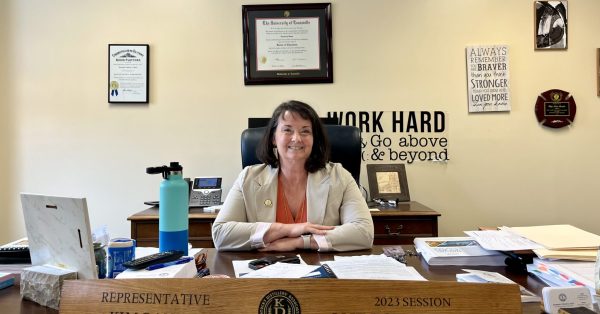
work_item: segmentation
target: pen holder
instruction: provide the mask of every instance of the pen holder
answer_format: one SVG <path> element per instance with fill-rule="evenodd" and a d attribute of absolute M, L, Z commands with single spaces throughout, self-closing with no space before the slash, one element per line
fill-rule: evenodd
<path fill-rule="evenodd" d="M 115 278 L 117 275 L 126 270 L 125 266 L 123 266 L 123 263 L 135 259 L 135 252 L 136 242 L 134 239 L 124 238 L 114 238 L 109 242 L 108 247 L 108 269 L 106 277 L 111 278 Z"/>
<path fill-rule="evenodd" d="M 98 279 L 102 279 L 106 278 L 107 266 L 107 254 L 105 248 L 105 246 L 100 243 L 93 243 L 94 247 L 94 252 L 96 265 L 98 269 Z"/>

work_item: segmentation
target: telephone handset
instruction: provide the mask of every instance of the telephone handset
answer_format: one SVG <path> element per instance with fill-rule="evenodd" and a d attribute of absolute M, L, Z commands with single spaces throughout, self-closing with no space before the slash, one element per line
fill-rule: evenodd
<path fill-rule="evenodd" d="M 190 191 L 189 204 L 190 207 L 204 207 L 217 205 L 221 205 L 221 199 L 222 191 L 221 186 L 222 178 L 218 177 L 196 177 L 192 183 L 192 186 Z"/>

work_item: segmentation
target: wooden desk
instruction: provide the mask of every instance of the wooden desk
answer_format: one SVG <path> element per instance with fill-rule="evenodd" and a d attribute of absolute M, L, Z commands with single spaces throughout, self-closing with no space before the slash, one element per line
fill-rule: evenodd
<path fill-rule="evenodd" d="M 438 218 L 441 214 L 426 206 L 415 201 L 399 203 L 395 208 L 380 208 L 379 211 L 371 211 L 374 224 L 374 245 L 385 245 L 412 244 L 415 237 L 438 237 Z"/>
<path fill-rule="evenodd" d="M 395 244 L 412 244 L 415 237 L 438 237 L 438 231 L 437 219 L 441 214 L 417 202 L 412 201 L 398 204 L 396 208 L 382 208 L 378 211 L 371 211 L 374 223 L 375 236 L 374 245 Z M 154 247 L 158 246 L 158 207 L 152 207 L 127 217 L 131 224 L 131 238 L 136 240 L 138 246 L 147 246 Z M 189 241 L 194 247 L 205 248 L 214 248 L 211 231 L 216 214 L 204 212 L 202 208 L 190 208 L 189 217 Z"/>
<path fill-rule="evenodd" d="M 247 260 L 269 255 L 274 253 L 248 252 L 219 252 L 212 248 L 206 250 L 208 254 L 207 264 L 212 274 L 225 274 L 235 278 L 232 262 L 234 260 Z M 25 300 L 21 300 L 18 285 L 0 290 L 0 307 L 3 313 L 57 313 L 58 311 L 37 305 L 38 304 Z M 419 273 L 427 279 L 433 281 L 456 281 L 455 274 L 463 272 L 460 269 L 465 267 L 453 266 L 430 266 L 418 256 L 409 256 L 407 259 L 407 264 L 416 268 Z M 541 282 L 524 274 L 516 274 L 507 272 L 504 267 L 479 267 L 471 266 L 468 268 L 499 272 L 530 290 L 538 295 L 541 295 L 541 290 L 545 285 Z M 334 255 L 347 255 L 382 254 L 382 246 L 375 246 L 374 249 L 340 253 L 325 253 L 298 251 L 302 258 L 306 263 L 316 265 L 323 261 L 333 260 Z M 534 303 L 523 303 L 523 313 L 540 313 L 540 304 L 536 302 Z M 8 265 L 0 265 L 0 271 L 4 271 Z M 405 251 L 413 247 L 405 246 Z"/>
<path fill-rule="evenodd" d="M 274 254 L 267 252 L 219 252 L 214 249 L 207 249 L 208 253 L 208 257 L 207 264 L 210 268 L 211 274 L 225 274 L 233 278 L 235 277 L 232 262 L 234 260 L 246 260 Z M 428 280 L 433 281 L 456 281 L 456 273 L 465 273 L 460 269 L 468 267 L 462 266 L 430 266 L 416 254 L 415 256 L 407 256 L 407 265 L 412 266 L 424 277 Z M 540 297 L 542 289 L 547 285 L 526 274 L 520 274 L 510 273 L 506 271 L 505 267 L 491 266 L 469 266 L 468 269 L 476 269 L 497 272 L 507 277 L 528 289 Z M 334 260 L 335 255 L 351 256 L 356 255 L 383 254 L 383 246 L 374 246 L 373 249 L 339 253 L 325 253 L 298 251 L 304 261 L 310 265 L 317 265 L 324 261 Z M 540 309 L 540 303 L 536 302 L 530 303 L 523 303 L 523 314 L 532 313 L 538 314 L 543 313 Z M 404 246 L 405 251 L 413 249 L 413 246 Z M 482 313 L 486 312 L 482 309 Z"/>

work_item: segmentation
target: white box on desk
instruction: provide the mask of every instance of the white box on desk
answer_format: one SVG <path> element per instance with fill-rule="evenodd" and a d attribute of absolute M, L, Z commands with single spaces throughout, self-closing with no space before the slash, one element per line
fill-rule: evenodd
<path fill-rule="evenodd" d="M 591 292 L 586 286 L 570 286 L 568 287 L 544 287 L 542 290 L 542 295 L 545 312 L 552 314 L 557 314 L 560 308 L 586 307 L 593 310 Z"/>

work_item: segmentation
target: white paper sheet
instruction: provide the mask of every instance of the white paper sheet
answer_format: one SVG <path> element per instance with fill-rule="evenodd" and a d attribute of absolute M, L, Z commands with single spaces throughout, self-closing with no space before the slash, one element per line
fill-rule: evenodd
<path fill-rule="evenodd" d="M 276 263 L 248 273 L 240 278 L 300 278 L 316 270 L 320 266 L 299 264 L 285 263 Z"/>
<path fill-rule="evenodd" d="M 358 256 L 346 257 L 336 256 L 334 261 L 322 262 L 328 265 L 336 276 L 340 279 L 367 279 L 390 280 L 410 280 L 425 281 L 426 279 L 419 274 L 413 267 L 409 267 L 389 257 L 380 255 L 370 255 L 366 256 Z"/>
<path fill-rule="evenodd" d="M 253 259 L 249 260 L 233 260 L 232 263 L 234 270 L 234 271 L 236 278 L 238 278 L 254 271 L 255 270 L 250 269 L 248 265 L 249 262 L 253 260 Z"/>
<path fill-rule="evenodd" d="M 467 282 L 495 283 L 517 284 L 505 276 L 504 276 L 496 272 L 491 272 L 479 270 L 465 269 L 461 270 L 468 272 L 465 274 L 457 274 L 456 276 L 458 281 Z M 532 292 L 523 287 L 524 286 L 519 285 L 521 297 L 521 302 L 538 302 L 542 299 L 537 296 Z"/>
<path fill-rule="evenodd" d="M 252 260 L 233 260 L 232 263 L 234 270 L 234 271 L 236 278 L 239 278 L 247 274 L 256 271 L 254 270 L 249 268 L 248 263 L 255 259 L 250 259 Z M 300 259 L 300 264 L 306 265 L 306 262 L 298 255 Z"/>
<path fill-rule="evenodd" d="M 507 231 L 501 230 L 488 230 L 484 231 L 465 231 L 466 234 L 474 238 L 482 248 L 489 250 L 506 251 L 525 250 L 529 250 L 542 248 L 544 247 L 528 239 Z"/>

